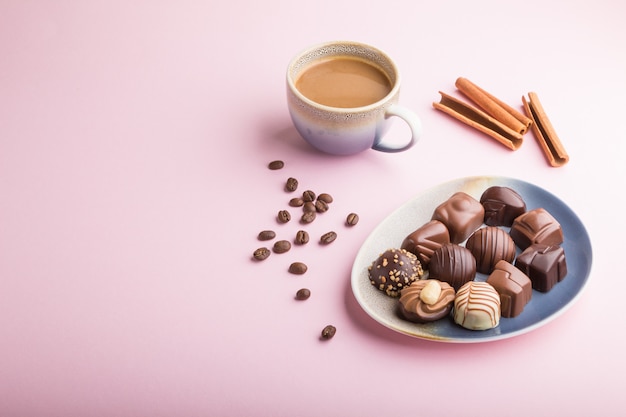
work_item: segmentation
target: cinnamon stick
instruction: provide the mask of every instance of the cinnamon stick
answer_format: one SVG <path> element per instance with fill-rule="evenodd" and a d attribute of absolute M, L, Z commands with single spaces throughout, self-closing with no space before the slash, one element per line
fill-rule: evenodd
<path fill-rule="evenodd" d="M 511 150 L 517 150 L 521 145 L 523 141 L 522 134 L 510 128 L 498 120 L 486 113 L 440 91 L 441 99 L 439 103 L 434 102 L 433 107 L 482 132 L 493 138 Z"/>
<path fill-rule="evenodd" d="M 487 113 L 504 124 L 511 129 L 523 135 L 526 133 L 532 121 L 523 114 L 465 78 L 459 77 L 455 84 L 458 89 Z"/>
<path fill-rule="evenodd" d="M 569 161 L 569 157 L 565 150 L 540 102 L 536 93 L 530 91 L 528 101 L 523 95 L 522 99 L 526 113 L 533 121 L 532 130 L 548 161 L 551 166 L 556 167 L 563 166 Z"/>

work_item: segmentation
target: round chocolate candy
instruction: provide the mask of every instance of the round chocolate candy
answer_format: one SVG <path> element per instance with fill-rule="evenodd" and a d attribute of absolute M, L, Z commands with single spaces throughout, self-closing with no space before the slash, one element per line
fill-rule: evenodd
<path fill-rule="evenodd" d="M 491 273 L 498 261 L 503 260 L 511 263 L 515 257 L 515 244 L 512 239 L 506 231 L 495 226 L 486 226 L 475 231 L 468 239 L 465 246 L 473 255 L 476 260 L 476 267 L 478 272 L 485 274 Z"/>
<path fill-rule="evenodd" d="M 371 284 L 391 297 L 398 297 L 400 290 L 408 286 L 413 282 L 421 278 L 423 274 L 423 270 L 420 262 L 414 254 L 403 249 L 391 248 L 382 253 L 369 267 L 368 271 Z"/>
<path fill-rule="evenodd" d="M 438 320 L 448 315 L 452 308 L 452 304 L 455 298 L 455 291 L 449 284 L 435 279 L 426 279 L 413 282 L 410 286 L 402 290 L 399 301 L 400 311 L 402 317 L 409 321 L 420 323 L 424 323 Z M 425 295 L 427 288 L 434 285 L 438 285 L 439 289 L 433 300 L 429 300 Z"/>
<path fill-rule="evenodd" d="M 450 284 L 456 290 L 469 281 L 473 280 L 476 274 L 476 260 L 470 251 L 466 247 L 451 243 L 443 245 L 434 251 L 429 264 L 429 278 L 433 278 Z"/>
<path fill-rule="evenodd" d="M 464 284 L 458 291 L 454 303 L 454 322 L 463 327 L 472 330 L 486 330 L 498 326 L 501 314 L 501 305 L 500 296 L 493 286 L 485 282 L 477 281 L 471 281 Z"/>

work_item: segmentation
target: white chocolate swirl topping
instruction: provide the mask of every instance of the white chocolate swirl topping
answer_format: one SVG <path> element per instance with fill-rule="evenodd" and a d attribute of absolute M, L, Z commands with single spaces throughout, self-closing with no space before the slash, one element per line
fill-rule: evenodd
<path fill-rule="evenodd" d="M 485 282 L 471 281 L 464 284 L 458 291 L 454 303 L 454 321 L 463 327 L 472 330 L 486 330 L 498 326 L 501 313 L 500 297 L 494 287 Z"/>

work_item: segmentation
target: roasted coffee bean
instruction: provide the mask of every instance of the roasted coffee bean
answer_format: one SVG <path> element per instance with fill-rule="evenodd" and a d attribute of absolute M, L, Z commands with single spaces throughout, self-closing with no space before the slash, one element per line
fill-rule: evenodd
<path fill-rule="evenodd" d="M 290 250 L 291 248 L 291 244 L 289 241 L 285 240 L 280 240 L 276 242 L 275 242 L 273 246 L 273 251 L 276 253 L 284 253 Z"/>
<path fill-rule="evenodd" d="M 271 170 L 278 170 L 283 168 L 284 166 L 284 162 L 280 160 L 276 160 L 272 161 L 268 164 L 268 168 Z"/>
<path fill-rule="evenodd" d="M 333 198 L 330 194 L 326 193 L 320 193 L 322 194 L 318 195 L 317 199 L 323 201 L 328 204 L 332 203 L 333 202 Z"/>
<path fill-rule="evenodd" d="M 305 273 L 308 269 L 307 265 L 301 262 L 293 262 L 289 267 L 288 271 L 293 274 L 301 275 Z"/>
<path fill-rule="evenodd" d="M 315 204 L 312 202 L 305 202 L 303 206 L 303 211 L 306 212 L 315 212 L 316 210 Z"/>
<path fill-rule="evenodd" d="M 291 177 L 289 178 L 288 178 L 286 183 L 285 186 L 285 190 L 289 192 L 291 192 L 295 191 L 298 187 L 298 183 L 297 179 Z"/>
<path fill-rule="evenodd" d="M 310 212 L 306 211 L 301 217 L 301 223 L 306 224 L 312 223 L 315 219 L 316 218 L 316 214 L 315 211 Z"/>
<path fill-rule="evenodd" d="M 315 201 L 316 197 L 316 195 L 313 191 L 309 190 L 307 190 L 303 192 L 303 200 L 306 202 L 311 202 Z"/>
<path fill-rule="evenodd" d="M 305 300 L 309 298 L 311 294 L 310 290 L 306 288 L 302 288 L 296 292 L 296 299 L 299 300 Z"/>
<path fill-rule="evenodd" d="M 277 219 L 279 223 L 286 223 L 290 221 L 291 219 L 291 214 L 286 210 L 281 210 L 278 212 Z"/>
<path fill-rule="evenodd" d="M 309 242 L 309 235 L 307 231 L 303 230 L 299 230 L 296 234 L 295 240 L 294 240 L 296 244 L 303 245 Z"/>
<path fill-rule="evenodd" d="M 353 226 L 357 224 L 359 220 L 359 216 L 355 213 L 349 213 L 346 219 L 346 224 L 349 226 Z"/>
<path fill-rule="evenodd" d="M 269 257 L 271 253 L 269 249 L 265 247 L 261 247 L 261 248 L 256 249 L 253 254 L 254 259 L 259 260 L 263 260 Z"/>
<path fill-rule="evenodd" d="M 261 231 L 258 235 L 258 240 L 265 241 L 275 238 L 276 234 L 274 231 L 270 230 L 263 230 L 265 231 Z"/>
<path fill-rule="evenodd" d="M 328 325 L 322 330 L 321 334 L 321 338 L 325 340 L 327 340 L 333 338 L 336 333 L 336 327 L 332 325 Z"/>
<path fill-rule="evenodd" d="M 289 202 L 289 206 L 294 207 L 300 207 L 304 205 L 304 200 L 300 197 L 294 197 L 296 198 L 292 198 Z"/>
<path fill-rule="evenodd" d="M 320 243 L 325 244 L 329 244 L 333 242 L 337 237 L 336 231 L 335 233 L 333 230 L 322 235 L 320 239 Z"/>
<path fill-rule="evenodd" d="M 315 203 L 315 208 L 317 212 L 322 213 L 328 211 L 329 207 L 327 203 L 322 200 L 316 200 Z"/>

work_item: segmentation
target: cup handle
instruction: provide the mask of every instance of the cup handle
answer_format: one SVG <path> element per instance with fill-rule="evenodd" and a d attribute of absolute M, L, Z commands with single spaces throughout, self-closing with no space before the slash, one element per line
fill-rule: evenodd
<path fill-rule="evenodd" d="M 422 125 L 420 120 L 416 114 L 410 110 L 402 106 L 395 104 L 393 104 L 386 109 L 385 118 L 388 118 L 392 116 L 396 116 L 404 120 L 409 126 L 411 133 L 411 138 L 407 144 L 398 146 L 388 146 L 381 142 L 383 136 L 378 133 L 374 144 L 372 147 L 374 150 L 392 153 L 405 151 L 414 145 L 421 135 L 422 131 Z"/>

